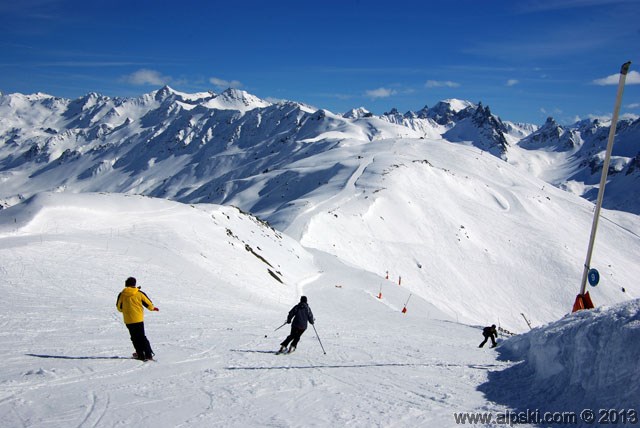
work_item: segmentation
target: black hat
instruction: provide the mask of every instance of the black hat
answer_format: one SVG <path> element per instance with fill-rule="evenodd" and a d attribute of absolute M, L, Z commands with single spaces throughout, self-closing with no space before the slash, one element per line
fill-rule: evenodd
<path fill-rule="evenodd" d="M 305 296 L 301 296 L 300 302 L 307 303 L 307 297 Z"/>
<path fill-rule="evenodd" d="M 126 287 L 135 287 L 136 285 L 136 280 L 134 277 L 130 277 L 126 279 L 125 284 Z"/>
<path fill-rule="evenodd" d="M 494 324 L 490 327 L 495 328 L 496 328 L 496 325 Z"/>

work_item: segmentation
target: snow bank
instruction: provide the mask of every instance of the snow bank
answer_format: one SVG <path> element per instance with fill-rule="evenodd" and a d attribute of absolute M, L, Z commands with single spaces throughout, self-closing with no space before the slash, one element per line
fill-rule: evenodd
<path fill-rule="evenodd" d="M 523 385 L 507 384 L 499 385 L 504 376 L 498 375 L 494 379 L 505 395 L 512 391 L 529 397 L 538 406 L 555 411 L 580 411 L 586 408 L 597 409 L 632 409 L 637 407 L 640 392 L 640 298 L 611 307 L 604 307 L 570 314 L 558 321 L 507 340 L 500 348 L 501 358 L 516 360 L 525 360 L 521 364 L 505 371 L 512 375 L 519 371 Z M 496 389 L 486 385 L 489 398 L 496 398 Z M 506 401 L 508 405 L 517 407 L 521 403 Z"/>

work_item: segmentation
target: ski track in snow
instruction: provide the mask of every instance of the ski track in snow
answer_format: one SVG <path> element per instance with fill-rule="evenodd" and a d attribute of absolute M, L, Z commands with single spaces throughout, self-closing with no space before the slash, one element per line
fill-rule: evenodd
<path fill-rule="evenodd" d="M 342 205 L 355 197 L 356 190 L 355 187 L 358 180 L 362 175 L 368 166 L 374 162 L 374 155 L 370 155 L 363 158 L 342 189 L 334 195 L 321 202 L 312 204 L 296 216 L 295 220 L 285 229 L 285 233 L 299 240 L 303 236 L 308 225 L 309 220 L 317 213 L 324 209 L 330 208 Z"/>

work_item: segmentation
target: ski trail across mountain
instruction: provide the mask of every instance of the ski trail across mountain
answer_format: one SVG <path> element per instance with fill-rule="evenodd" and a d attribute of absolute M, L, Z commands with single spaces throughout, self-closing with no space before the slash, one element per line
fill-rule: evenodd
<path fill-rule="evenodd" d="M 362 157 L 358 166 L 340 191 L 326 199 L 318 202 L 310 202 L 310 206 L 306 207 L 291 223 L 284 231 L 288 235 L 295 239 L 300 240 L 304 234 L 310 220 L 314 215 L 323 210 L 331 210 L 332 208 L 340 206 L 357 196 L 356 185 L 357 181 L 362 175 L 368 166 L 374 162 L 374 154 Z"/>

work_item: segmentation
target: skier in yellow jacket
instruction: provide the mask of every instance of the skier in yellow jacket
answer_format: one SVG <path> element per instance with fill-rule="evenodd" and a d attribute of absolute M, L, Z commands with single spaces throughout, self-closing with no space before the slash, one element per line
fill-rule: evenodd
<path fill-rule="evenodd" d="M 160 311 L 153 304 L 147 295 L 136 286 L 136 279 L 130 276 L 125 282 L 125 287 L 118 295 L 116 306 L 118 311 L 123 313 L 124 322 L 130 333 L 131 340 L 135 349 L 134 358 L 145 361 L 153 359 L 153 352 L 144 330 L 144 307 L 151 311 Z"/>

